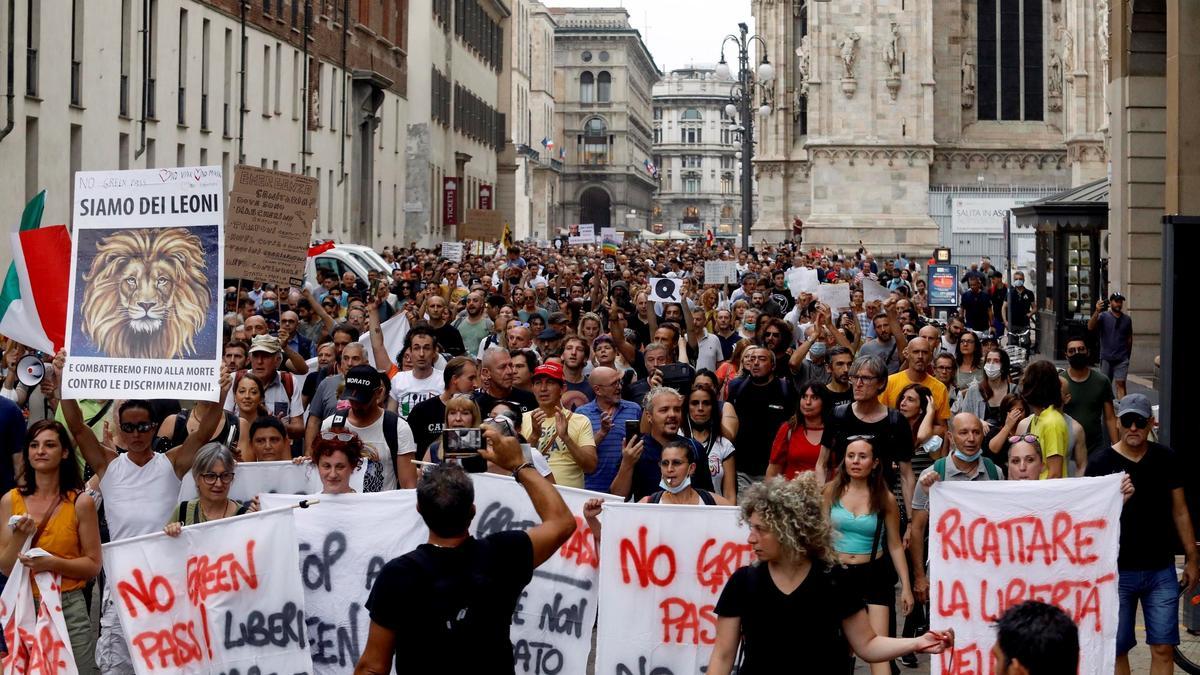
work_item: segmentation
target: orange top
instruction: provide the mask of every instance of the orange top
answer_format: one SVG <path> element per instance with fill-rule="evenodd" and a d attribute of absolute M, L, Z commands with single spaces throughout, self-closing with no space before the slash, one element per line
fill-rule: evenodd
<path fill-rule="evenodd" d="M 79 525 L 75 509 L 75 500 L 79 494 L 73 491 L 68 493 L 47 524 L 35 546 L 61 558 L 72 559 L 83 557 L 82 547 L 79 536 Z M 12 499 L 12 515 L 27 515 L 27 509 L 20 491 L 14 488 L 10 492 Z M 61 581 L 61 591 L 65 592 L 82 589 L 86 586 L 86 580 L 63 577 Z M 34 588 L 36 595 L 36 584 Z"/>

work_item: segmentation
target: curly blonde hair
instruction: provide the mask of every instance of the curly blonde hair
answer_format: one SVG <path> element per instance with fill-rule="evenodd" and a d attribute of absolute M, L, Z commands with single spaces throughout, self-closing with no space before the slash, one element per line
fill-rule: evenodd
<path fill-rule="evenodd" d="M 741 520 L 747 523 L 753 515 L 758 514 L 768 529 L 777 536 L 782 546 L 789 556 L 803 555 L 815 563 L 835 564 L 832 540 L 832 529 L 823 511 L 821 488 L 813 471 L 807 471 L 790 480 L 777 477 L 752 485 L 740 499 Z"/>

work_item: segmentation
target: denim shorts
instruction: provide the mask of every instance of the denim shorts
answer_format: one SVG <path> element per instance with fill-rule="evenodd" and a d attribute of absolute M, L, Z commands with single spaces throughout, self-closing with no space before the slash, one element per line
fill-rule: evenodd
<path fill-rule="evenodd" d="M 1119 620 L 1116 644 L 1117 655 L 1125 654 L 1137 644 L 1134 629 L 1138 601 L 1141 603 L 1148 645 L 1178 645 L 1180 641 L 1178 621 L 1179 605 L 1179 588 L 1175 570 L 1173 566 L 1159 570 L 1145 571 L 1119 571 L 1118 595 L 1119 599 Z"/>
<path fill-rule="evenodd" d="M 1127 379 L 1130 362 L 1130 358 L 1119 361 L 1101 359 L 1100 364 L 1100 369 L 1102 373 L 1112 381 L 1123 381 Z"/>

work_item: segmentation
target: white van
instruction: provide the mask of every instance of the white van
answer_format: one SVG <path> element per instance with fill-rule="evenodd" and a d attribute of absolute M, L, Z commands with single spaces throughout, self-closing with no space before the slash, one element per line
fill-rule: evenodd
<path fill-rule="evenodd" d="M 335 247 L 307 259 L 305 271 L 305 283 L 309 288 L 314 289 L 319 285 L 317 270 L 327 270 L 334 273 L 339 280 L 346 271 L 354 272 L 357 277 L 365 283 L 368 279 L 368 270 L 375 269 L 379 271 L 374 265 L 367 265 L 361 257 L 354 254 L 347 246 L 335 245 Z"/>

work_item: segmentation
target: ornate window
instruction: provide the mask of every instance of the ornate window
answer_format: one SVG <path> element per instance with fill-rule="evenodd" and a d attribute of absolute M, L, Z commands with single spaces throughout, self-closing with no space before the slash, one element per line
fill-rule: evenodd
<path fill-rule="evenodd" d="M 702 121 L 702 116 L 699 110 L 692 108 L 688 108 L 683 114 L 681 119 L 684 121 Z"/>
<path fill-rule="evenodd" d="M 1044 116 L 1043 35 L 1043 19 L 1042 0 L 978 0 L 977 40 L 978 44 L 977 107 L 978 119 L 1002 121 L 1042 120 Z M 1051 56 L 1051 78 L 1058 80 L 1047 83 L 1053 90 L 1061 91 L 1061 78 L 1066 72 L 1060 56 Z"/>
<path fill-rule="evenodd" d="M 584 71 L 580 78 L 580 103 L 590 103 L 594 102 L 595 88 L 595 79 L 593 74 L 588 71 Z"/>
<path fill-rule="evenodd" d="M 582 162 L 585 165 L 604 165 L 608 163 L 609 145 L 609 139 L 605 122 L 597 117 L 588 120 L 584 126 L 584 132 L 580 138 Z"/>
<path fill-rule="evenodd" d="M 599 72 L 596 82 L 597 84 L 597 102 L 606 103 L 611 101 L 611 89 L 612 79 L 610 73 L 606 71 Z"/>

